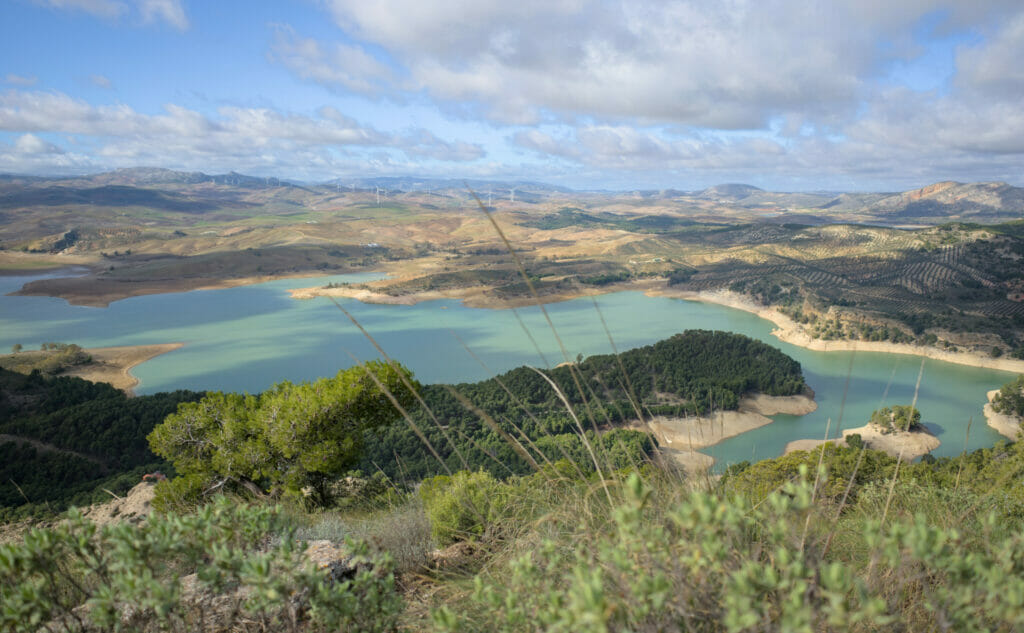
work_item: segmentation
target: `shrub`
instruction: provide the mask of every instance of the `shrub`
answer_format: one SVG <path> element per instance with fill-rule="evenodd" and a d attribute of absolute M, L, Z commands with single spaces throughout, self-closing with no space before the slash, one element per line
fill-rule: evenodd
<path fill-rule="evenodd" d="M 1024 623 L 1024 537 L 966 539 L 956 528 L 930 524 L 922 514 L 883 524 L 877 515 L 848 526 L 868 553 L 866 559 L 848 562 L 829 555 L 831 508 L 817 501 L 805 467 L 797 478 L 755 505 L 711 492 L 694 491 L 668 507 L 660 507 L 639 477 L 630 477 L 610 528 L 586 534 L 584 541 L 569 530 L 567 537 L 548 537 L 524 553 L 478 574 L 474 593 L 432 611 L 434 624 L 441 631 L 636 631 L 779 632 L 912 630 L 1017 631 Z M 992 516 L 976 523 L 982 533 L 991 532 L 996 521 Z"/>
<path fill-rule="evenodd" d="M 142 525 L 119 524 L 100 528 L 76 514 L 54 529 L 29 531 L 21 544 L 0 545 L 0 629 L 12 631 L 66 630 L 73 631 L 181 631 L 210 630 L 213 623 L 221 630 L 261 631 L 270 630 L 307 631 L 346 630 L 393 631 L 401 605 L 387 558 L 368 563 L 365 545 L 353 543 L 351 565 L 361 565 L 349 579 L 333 583 L 304 556 L 302 546 L 283 525 L 279 508 L 243 506 L 223 497 L 192 515 L 155 515 Z"/>
<path fill-rule="evenodd" d="M 920 426 L 921 414 L 919 410 L 913 407 L 905 405 L 895 405 L 891 407 L 885 407 L 879 410 L 873 411 L 870 422 L 883 427 L 889 431 L 907 431 Z"/>
<path fill-rule="evenodd" d="M 1013 381 L 1003 385 L 992 401 L 992 407 L 996 412 L 1011 415 L 1024 415 L 1024 374 Z"/>
<path fill-rule="evenodd" d="M 507 493 L 505 486 L 486 471 L 474 472 L 460 471 L 451 476 L 443 475 L 425 480 L 419 489 L 434 538 L 443 546 L 459 540 L 468 540 L 486 533 L 499 513 L 502 502 Z"/>

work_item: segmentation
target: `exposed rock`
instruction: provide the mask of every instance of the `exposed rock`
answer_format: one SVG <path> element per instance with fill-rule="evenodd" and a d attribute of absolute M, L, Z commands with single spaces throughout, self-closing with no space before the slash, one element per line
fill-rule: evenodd
<path fill-rule="evenodd" d="M 933 435 L 923 427 L 909 431 L 891 431 L 872 422 L 862 427 L 843 430 L 844 439 L 851 435 L 856 434 L 860 435 L 863 442 L 869 449 L 880 450 L 894 457 L 902 456 L 902 460 L 910 461 L 931 452 L 942 443 Z"/>
<path fill-rule="evenodd" d="M 152 500 L 154 496 L 155 481 L 145 481 L 136 485 L 123 497 L 115 497 L 110 502 L 92 506 L 84 510 L 83 515 L 92 522 L 101 525 L 126 521 L 137 523 L 143 521 L 152 511 Z"/>
<path fill-rule="evenodd" d="M 999 393 L 999 390 L 993 390 L 986 393 L 988 401 L 983 408 L 987 425 L 994 429 L 1002 435 L 1012 440 L 1017 440 L 1022 427 L 1022 419 L 1018 416 L 1002 414 L 995 411 L 992 405 L 992 401 L 995 395 Z"/>

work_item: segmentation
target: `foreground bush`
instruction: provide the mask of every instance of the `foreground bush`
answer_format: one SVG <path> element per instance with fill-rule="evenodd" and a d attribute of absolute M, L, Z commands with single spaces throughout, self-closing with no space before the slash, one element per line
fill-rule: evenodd
<path fill-rule="evenodd" d="M 0 546 L 0 631 L 326 631 L 331 630 L 392 631 L 401 607 L 388 560 L 366 561 L 365 547 L 353 544 L 348 579 L 333 581 L 306 558 L 303 544 L 293 539 L 277 508 L 240 506 L 224 498 L 192 515 L 156 515 L 140 526 L 121 524 L 99 528 L 76 514 L 55 529 L 29 531 L 22 544 Z"/>
<path fill-rule="evenodd" d="M 789 483 L 754 507 L 742 499 L 701 491 L 686 494 L 666 508 L 658 505 L 639 476 L 628 479 L 611 525 L 586 533 L 554 531 L 504 562 L 478 574 L 471 596 L 458 596 L 433 611 L 433 624 L 442 631 L 790 631 L 1017 631 L 1024 627 L 1024 536 L 996 529 L 994 515 L 982 521 L 983 528 L 1004 538 L 965 538 L 957 529 L 932 525 L 922 516 L 883 523 L 885 514 L 858 522 L 859 540 L 868 554 L 863 561 L 846 562 L 829 553 L 834 526 L 831 506 L 821 504 L 805 476 L 799 482 Z"/>

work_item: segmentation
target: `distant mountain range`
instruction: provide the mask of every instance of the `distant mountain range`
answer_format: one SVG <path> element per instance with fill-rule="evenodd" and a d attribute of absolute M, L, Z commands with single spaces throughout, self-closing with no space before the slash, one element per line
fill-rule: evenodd
<path fill-rule="evenodd" d="M 852 220 L 935 223 L 950 219 L 987 222 L 1024 217 L 1024 189 L 1001 182 L 960 183 L 942 182 L 907 192 L 852 193 L 834 192 L 771 192 L 749 184 L 727 183 L 692 192 L 674 189 L 622 192 L 584 192 L 539 182 L 441 179 L 406 177 L 339 178 L 319 183 L 294 182 L 271 177 L 255 177 L 233 172 L 211 175 L 200 172 L 181 172 L 168 169 L 141 167 L 74 177 L 41 177 L 0 175 L 0 209 L 64 205 L 137 206 L 198 213 L 222 206 L 248 206 L 247 195 L 282 196 L 299 205 L 296 195 L 319 197 L 345 193 L 382 191 L 389 195 L 414 194 L 466 196 L 468 187 L 483 199 L 504 200 L 532 204 L 573 195 L 588 199 L 638 197 L 671 207 L 673 203 L 730 207 L 754 214 L 763 213 L 768 220 L 830 222 Z"/>

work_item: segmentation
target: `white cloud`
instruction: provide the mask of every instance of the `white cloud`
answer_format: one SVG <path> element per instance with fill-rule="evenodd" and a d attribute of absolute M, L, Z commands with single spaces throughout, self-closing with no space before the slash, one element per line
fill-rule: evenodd
<path fill-rule="evenodd" d="M 129 15 L 136 16 L 144 24 L 164 22 L 177 29 L 183 31 L 189 28 L 189 22 L 180 0 L 34 0 L 35 4 L 59 10 L 79 11 L 110 20 L 116 20 Z"/>
<path fill-rule="evenodd" d="M 34 76 L 22 76 L 14 74 L 7 74 L 5 78 L 6 83 L 19 86 L 30 86 L 34 85 L 38 82 L 38 78 Z"/>
<path fill-rule="evenodd" d="M 23 134 L 16 139 L 13 148 L 16 153 L 26 155 L 55 154 L 63 154 L 66 152 L 59 147 L 40 138 L 32 134 Z"/>
<path fill-rule="evenodd" d="M 113 83 L 107 76 L 94 74 L 89 77 L 91 82 L 95 86 L 108 90 L 113 88 Z"/>
<path fill-rule="evenodd" d="M 326 168 L 337 160 L 365 156 L 368 151 L 396 152 L 412 157 L 448 162 L 473 161 L 485 155 L 480 145 L 445 141 L 424 130 L 395 133 L 386 133 L 360 123 L 331 107 L 321 108 L 315 116 L 280 112 L 265 108 L 221 107 L 213 117 L 173 104 L 166 105 L 162 114 L 143 114 L 125 105 L 93 105 L 61 93 L 10 91 L 0 94 L 0 130 L 26 133 L 16 142 L 15 151 L 38 153 L 45 147 L 35 133 L 61 133 L 84 139 L 98 158 L 113 164 L 172 164 L 193 169 L 208 169 L 216 165 L 226 170 L 250 167 L 263 170 L 274 169 L 284 173 L 297 169 L 308 172 Z"/>
<path fill-rule="evenodd" d="M 144 23 L 150 23 L 163 21 L 175 28 L 183 31 L 189 29 L 189 22 L 180 0 L 138 0 L 138 10 Z"/>
<path fill-rule="evenodd" d="M 554 117 L 569 121 L 578 116 L 669 122 L 723 129 L 762 128 L 774 117 L 796 111 L 806 116 L 828 118 L 840 111 L 853 115 L 867 83 L 876 78 L 890 61 L 915 55 L 908 29 L 929 12 L 946 12 L 948 26 L 991 18 L 1015 7 L 1006 0 L 978 1 L 970 9 L 953 0 L 911 0 L 907 2 L 848 0 L 829 2 L 734 0 L 726 2 L 643 0 L 376 0 L 324 0 L 339 26 L 352 38 L 383 51 L 402 71 L 391 84 L 395 90 L 422 90 L 439 100 L 480 105 L 490 118 L 505 123 L 531 123 Z M 379 82 L 362 88 L 352 77 L 349 65 L 326 54 L 331 45 L 301 39 L 305 47 L 289 47 L 287 66 L 307 78 L 359 92 L 383 93 Z"/>
<path fill-rule="evenodd" d="M 298 37 L 292 28 L 280 25 L 276 30 L 270 57 L 303 78 L 329 85 L 336 85 L 355 92 L 372 95 L 382 91 L 392 92 L 387 86 L 394 78 L 391 69 L 358 46 L 344 44 L 324 45 L 312 39 Z"/>
<path fill-rule="evenodd" d="M 957 53 L 958 81 L 960 88 L 967 90 L 977 90 L 994 96 L 1024 98 L 1024 17 L 1023 12 L 1012 19 L 990 39 L 975 47 L 962 47 Z"/>

